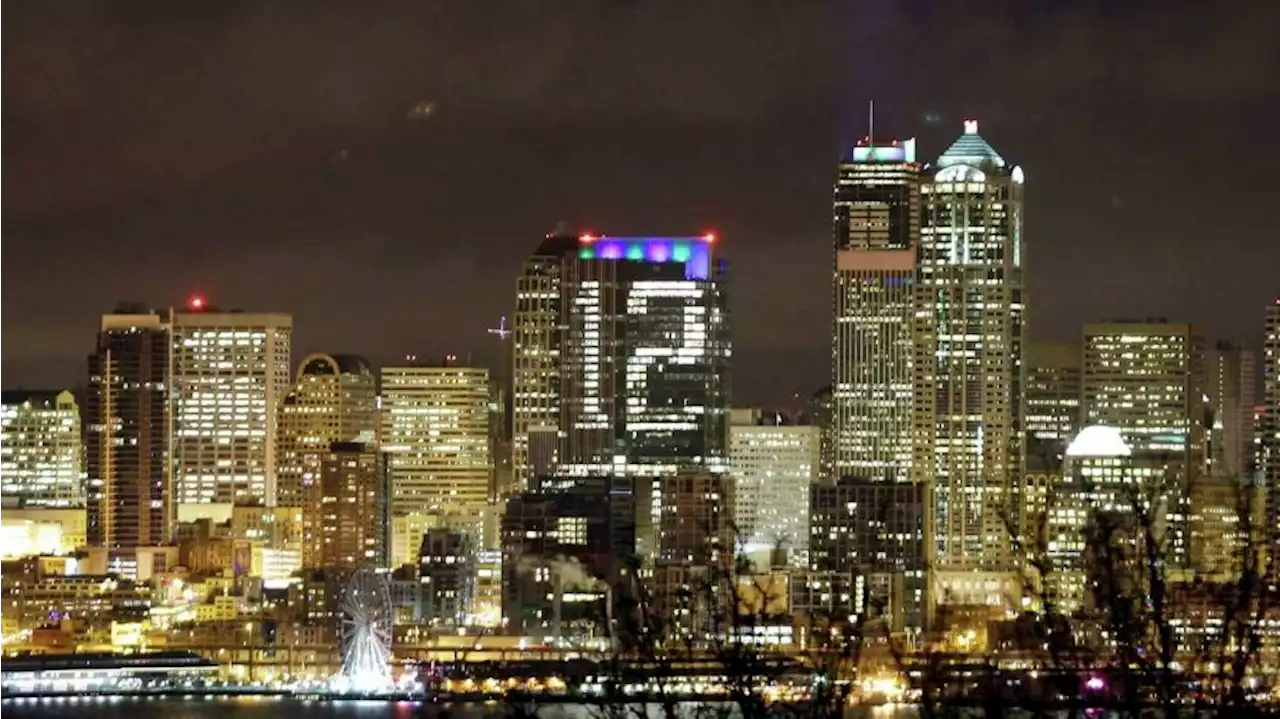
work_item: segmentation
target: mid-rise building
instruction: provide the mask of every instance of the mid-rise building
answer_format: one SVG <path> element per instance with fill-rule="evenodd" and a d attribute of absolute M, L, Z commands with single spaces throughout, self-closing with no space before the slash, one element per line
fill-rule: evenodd
<path fill-rule="evenodd" d="M 526 636 L 558 637 L 570 634 L 597 636 L 607 633 L 602 619 L 609 617 L 611 595 L 609 587 L 626 586 L 636 548 L 636 503 L 632 478 L 596 476 L 537 484 L 534 490 L 511 496 L 506 502 L 501 526 L 503 613 L 509 631 Z"/>
<path fill-rule="evenodd" d="M 920 167 L 915 158 L 915 140 L 876 142 L 868 136 L 842 159 L 834 192 L 834 229 L 832 361 L 832 410 L 835 475 L 899 482 L 911 481 L 913 453 L 913 324 L 921 219 Z"/>
<path fill-rule="evenodd" d="M 810 573 L 803 581 L 821 586 L 808 588 L 825 597 L 826 609 L 836 616 L 856 611 L 885 622 L 892 632 L 918 635 L 926 628 L 929 606 L 926 578 L 926 489 L 921 483 L 891 483 L 845 478 L 812 486 L 810 493 Z"/>
<path fill-rule="evenodd" d="M 334 443 L 321 462 L 319 506 L 315 509 L 320 517 L 311 523 L 319 527 L 319 544 L 318 561 L 304 554 L 304 565 L 328 569 L 352 569 L 366 563 L 381 567 L 387 564 L 388 494 L 387 473 L 383 457 L 374 446 L 352 442 Z"/>
<path fill-rule="evenodd" d="M 116 551 L 166 544 L 174 518 L 169 442 L 171 426 L 170 400 L 171 338 L 169 328 L 159 315 L 137 306 L 124 306 L 102 318 L 94 353 L 88 357 L 88 378 L 83 418 L 87 493 L 87 542 Z"/>
<path fill-rule="evenodd" d="M 381 368 L 383 450 L 387 453 L 391 484 L 390 509 L 395 516 L 436 514 L 477 529 L 490 497 L 493 469 L 490 432 L 490 372 L 484 368 L 458 366 L 452 357 L 436 366 L 416 364 Z"/>
<path fill-rule="evenodd" d="M 82 459 L 80 408 L 70 391 L 32 391 L 17 390 L 3 392 L 0 414 L 0 485 L 5 507 L 84 508 L 86 498 Z"/>
<path fill-rule="evenodd" d="M 657 565 L 727 568 L 736 555 L 735 536 L 733 527 L 734 485 L 732 478 L 705 472 L 687 472 L 660 479 L 654 483 L 653 508 L 653 522 L 656 550 L 655 557 Z"/>
<path fill-rule="evenodd" d="M 182 311 L 172 311 L 169 318 L 173 343 L 172 368 L 172 440 L 174 494 L 180 520 L 223 515 L 235 504 L 275 506 L 276 498 L 276 463 L 278 411 L 290 387 L 292 318 L 288 315 L 221 311 L 196 298 Z"/>
<path fill-rule="evenodd" d="M 914 474 L 930 487 L 934 561 L 942 602 L 952 597 L 973 597 L 972 587 L 991 587 L 999 594 L 1015 565 L 1007 526 L 1019 508 L 1025 448 L 1023 407 L 1027 303 L 1023 223 L 1024 171 L 1001 157 L 978 133 L 978 122 L 967 120 L 962 134 L 926 171 L 922 187 L 922 217 L 916 314 Z"/>
<path fill-rule="evenodd" d="M 471 535 L 465 532 L 435 529 L 427 531 L 423 536 L 419 557 L 419 580 L 423 593 L 423 620 L 432 626 L 459 627 L 466 625 L 473 612 L 477 577 L 477 548 Z"/>
<path fill-rule="evenodd" d="M 1078 343 L 1041 341 L 1028 344 L 1025 399 L 1026 429 L 1029 441 L 1060 454 L 1080 429 L 1080 397 L 1082 374 L 1082 356 Z"/>
<path fill-rule="evenodd" d="M 639 527 L 638 540 L 648 540 L 653 548 L 651 556 L 651 582 L 652 612 L 664 619 L 667 639 L 677 641 L 705 641 L 721 630 L 720 620 L 735 610 L 733 586 L 739 574 L 733 524 L 734 482 L 728 475 L 687 471 L 652 480 L 652 528 Z"/>
<path fill-rule="evenodd" d="M 751 411 L 741 414 L 735 409 L 733 423 L 730 428 L 730 466 L 735 485 L 734 519 L 737 549 L 753 556 L 763 556 L 766 568 L 773 560 L 774 550 L 780 550 L 781 560 L 798 567 L 806 566 L 809 533 L 808 504 L 809 486 L 817 480 L 820 458 L 820 429 L 815 426 L 766 423 L 760 413 Z"/>
<path fill-rule="evenodd" d="M 1206 351 L 1206 380 L 1205 391 L 1209 401 L 1211 423 L 1207 426 L 1209 451 L 1209 473 L 1215 476 L 1247 479 L 1252 471 L 1253 433 L 1253 412 L 1257 399 L 1256 374 L 1257 369 L 1255 353 L 1251 350 L 1225 342 L 1220 342 Z"/>
<path fill-rule="evenodd" d="M 1190 487 L 1206 474 L 1205 336 L 1196 326 L 1155 320 L 1087 324 L 1083 330 L 1084 369 L 1081 399 L 1083 424 L 1114 427 L 1130 450 L 1125 480 L 1140 497 L 1155 491 L 1167 499 L 1161 511 L 1165 512 L 1172 532 L 1171 558 L 1187 561 L 1186 526 Z"/>

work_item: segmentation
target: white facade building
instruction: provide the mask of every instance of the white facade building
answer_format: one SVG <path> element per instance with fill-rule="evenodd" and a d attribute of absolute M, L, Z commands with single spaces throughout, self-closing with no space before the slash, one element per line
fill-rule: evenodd
<path fill-rule="evenodd" d="M 205 308 L 194 300 L 189 310 L 172 313 L 172 438 L 174 490 L 179 522 L 224 513 L 228 504 L 275 506 L 276 492 L 275 482 L 278 409 L 290 387 L 292 319 L 290 315 L 226 312 Z"/>
<path fill-rule="evenodd" d="M 29 392 L 18 390 L 4 393 L 2 413 L 0 417 L 0 478 L 5 506 L 64 508 L 83 508 L 85 504 L 85 488 L 81 447 L 81 422 L 80 411 L 75 399 L 70 391 Z"/>
<path fill-rule="evenodd" d="M 751 555 L 767 556 L 773 549 L 785 549 L 788 563 L 800 568 L 806 565 L 809 530 L 809 489 L 818 476 L 820 445 L 820 429 L 815 426 L 796 426 L 745 424 L 735 424 L 730 427 L 730 472 L 736 483 L 734 520 L 739 547 Z"/>

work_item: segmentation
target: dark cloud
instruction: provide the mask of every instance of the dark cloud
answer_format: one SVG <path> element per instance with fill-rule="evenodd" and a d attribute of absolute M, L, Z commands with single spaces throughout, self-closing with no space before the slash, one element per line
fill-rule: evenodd
<path fill-rule="evenodd" d="M 198 288 L 224 304 L 295 312 L 298 348 L 353 350 L 384 360 L 408 351 L 497 353 L 484 329 L 510 307 L 513 276 L 522 257 L 555 222 L 621 233 L 718 229 L 732 258 L 738 388 L 753 397 L 821 385 L 826 361 L 829 197 L 836 153 L 866 129 L 866 100 L 877 100 L 877 132 L 919 135 L 926 157 L 937 153 L 956 135 L 961 116 L 978 115 L 988 140 L 1028 170 L 1034 333 L 1070 337 L 1082 321 L 1106 316 L 1162 314 L 1207 323 L 1216 333 L 1256 343 L 1262 304 L 1277 292 L 1279 211 L 1268 190 L 1280 143 L 1275 138 L 1278 4 L 1253 2 L 788 2 L 564 2 L 499 3 L 70 2 L 14 4 L 3 23 L 4 215 L 3 357 L 6 383 L 75 382 L 99 312 L 123 297 L 169 303 Z M 424 100 L 434 107 L 426 119 L 406 119 L 410 108 Z"/>

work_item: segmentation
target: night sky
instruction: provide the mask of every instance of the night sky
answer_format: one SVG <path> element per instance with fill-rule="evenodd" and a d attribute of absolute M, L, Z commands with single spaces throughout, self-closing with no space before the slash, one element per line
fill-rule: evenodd
<path fill-rule="evenodd" d="M 1280 2 L 1117 2 L 710 1 L 594 2 L 347 2 L 6 2 L 3 26 L 3 385 L 60 386 L 80 382 L 100 314 L 126 298 L 168 307 L 197 290 L 222 306 L 295 314 L 295 359 L 312 350 L 358 352 L 384 364 L 408 352 L 497 358 L 497 341 L 485 333 L 513 303 L 514 277 L 523 258 L 555 224 L 613 234 L 695 234 L 714 229 L 731 260 L 736 402 L 769 400 L 826 384 L 828 358 L 831 187 L 839 152 L 867 130 L 867 100 L 876 100 L 876 135 L 919 136 L 924 159 L 936 158 L 972 115 L 995 148 L 1027 171 L 1027 234 L 1033 337 L 1066 340 L 1091 319 L 1162 316 L 1207 324 L 1213 335 L 1259 346 L 1263 306 L 1280 292 L 1280 42 Z M 410 107 L 433 102 L 429 118 L 409 118 Z"/>

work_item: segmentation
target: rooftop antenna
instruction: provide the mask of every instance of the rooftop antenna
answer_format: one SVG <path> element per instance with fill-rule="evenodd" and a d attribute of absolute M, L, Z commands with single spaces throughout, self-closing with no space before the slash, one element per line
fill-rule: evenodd
<path fill-rule="evenodd" d="M 868 145 L 874 148 L 874 100 L 869 100 L 869 114 L 868 137 Z"/>

